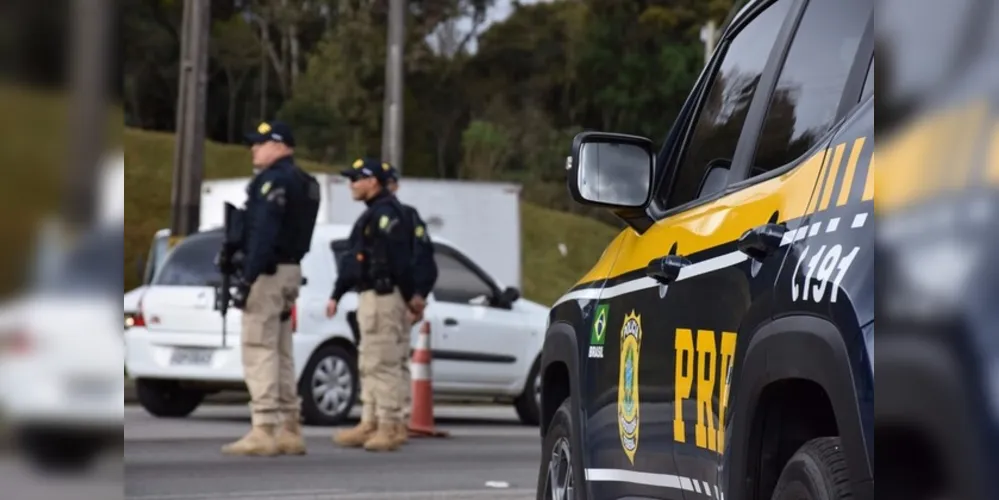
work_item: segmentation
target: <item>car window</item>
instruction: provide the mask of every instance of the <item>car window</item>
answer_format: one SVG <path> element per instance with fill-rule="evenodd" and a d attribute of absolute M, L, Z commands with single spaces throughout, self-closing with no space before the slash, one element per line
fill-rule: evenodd
<path fill-rule="evenodd" d="M 151 244 L 147 260 L 146 261 L 143 280 L 143 284 L 147 285 L 151 283 L 155 277 L 155 273 L 161 268 L 169 249 L 168 247 L 169 237 L 164 235 L 154 237 Z"/>
<path fill-rule="evenodd" d="M 673 182 L 670 189 L 660 189 L 659 199 L 668 209 L 684 204 L 711 193 L 707 191 L 698 193 L 710 165 L 730 165 L 753 97 L 777 36 L 791 6 L 792 0 L 778 0 L 752 20 L 728 42 L 724 42 L 720 49 L 725 51 L 718 71 L 709 85 L 681 161 L 674 175 L 666 177 L 663 182 Z M 712 183 L 712 189 L 717 189 L 717 183 Z"/>
<path fill-rule="evenodd" d="M 467 304 L 471 299 L 481 296 L 491 297 L 493 290 L 487 282 L 469 267 L 448 253 L 437 250 L 434 255 L 438 268 L 438 277 L 433 292 L 437 301 Z"/>
<path fill-rule="evenodd" d="M 121 263 L 123 256 L 124 234 L 120 225 L 113 228 L 102 228 L 83 235 L 60 261 L 54 271 L 36 287 L 41 291 L 51 294 L 114 294 L 119 292 L 123 277 L 123 269 Z"/>
<path fill-rule="evenodd" d="M 808 5 L 794 37 L 770 101 L 751 170 L 750 176 L 760 175 L 789 164 L 801 157 L 823 137 L 833 124 L 865 27 L 873 9 L 873 0 L 811 0 Z"/>
<path fill-rule="evenodd" d="M 222 234 L 220 230 L 207 233 L 201 233 L 190 236 L 178 244 L 168 256 L 161 269 L 154 280 L 154 285 L 163 286 L 210 286 L 221 282 L 221 276 L 215 266 L 214 259 L 221 247 L 222 241 Z"/>

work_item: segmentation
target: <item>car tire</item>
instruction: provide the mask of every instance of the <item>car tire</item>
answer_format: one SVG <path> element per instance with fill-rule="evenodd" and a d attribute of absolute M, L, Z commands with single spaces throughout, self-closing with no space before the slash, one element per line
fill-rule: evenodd
<path fill-rule="evenodd" d="M 560 498 L 570 498 L 574 500 L 586 500 L 586 491 L 580 460 L 581 455 L 574 445 L 577 431 L 572 424 L 570 399 L 566 399 L 560 406 L 553 417 L 543 442 L 542 455 L 538 479 L 537 500 L 552 500 Z M 559 489 L 564 494 L 558 495 Z M 569 495 L 567 490 L 573 493 Z"/>
<path fill-rule="evenodd" d="M 785 466 L 772 496 L 772 500 L 844 500 L 854 498 L 851 491 L 848 471 L 840 440 L 836 437 L 823 437 L 809 441 L 799 448 Z"/>
<path fill-rule="evenodd" d="M 520 420 L 524 425 L 537 426 L 540 420 L 540 391 L 539 363 L 535 362 L 528 376 L 523 393 L 514 400 L 514 406 Z"/>
<path fill-rule="evenodd" d="M 18 437 L 18 449 L 27 460 L 30 466 L 41 472 L 63 474 L 79 474 L 87 471 L 104 448 L 102 441 L 96 437 L 73 433 L 39 430 L 28 430 Z"/>
<path fill-rule="evenodd" d="M 347 419 L 359 396 L 359 376 L 356 356 L 345 348 L 337 345 L 325 345 L 315 351 L 307 364 L 299 381 L 299 392 L 302 402 L 302 414 L 305 424 L 319 426 L 335 426 Z"/>
<path fill-rule="evenodd" d="M 187 417 L 199 407 L 205 396 L 204 392 L 184 388 L 176 381 L 140 379 L 135 382 L 136 396 L 140 405 L 151 415 L 163 418 L 180 418 Z"/>

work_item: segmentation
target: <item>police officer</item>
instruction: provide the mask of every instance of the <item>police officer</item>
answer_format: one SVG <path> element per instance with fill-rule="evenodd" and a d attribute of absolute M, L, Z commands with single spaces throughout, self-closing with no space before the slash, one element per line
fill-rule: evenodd
<path fill-rule="evenodd" d="M 350 447 L 364 446 L 368 451 L 394 451 L 400 446 L 398 434 L 406 431 L 406 424 L 400 419 L 403 403 L 401 361 L 408 352 L 409 338 L 407 311 L 417 316 L 422 315 L 425 302 L 415 291 L 412 266 L 412 229 L 398 201 L 386 187 L 388 180 L 388 165 L 373 159 L 358 159 L 343 175 L 350 179 L 353 198 L 366 203 L 367 209 L 358 219 L 352 231 L 351 247 L 354 254 L 352 262 L 348 258 L 339 276 L 327 308 L 327 316 L 336 315 L 339 301 L 346 292 L 356 287 L 360 295 L 357 316 L 361 337 L 359 357 L 362 410 L 361 422 L 355 427 L 335 435 L 334 442 Z"/>
<path fill-rule="evenodd" d="M 223 454 L 252 455 L 302 454 L 306 451 L 299 422 L 300 402 L 296 391 L 290 312 L 298 296 L 302 280 L 300 262 L 308 248 L 318 209 L 319 193 L 315 179 L 296 167 L 293 157 L 294 139 L 290 129 L 284 122 L 261 123 L 247 138 L 251 145 L 253 165 L 258 171 L 247 188 L 246 225 L 243 246 L 245 253 L 241 283 L 236 297 L 237 307 L 243 309 L 241 338 L 242 358 L 245 380 L 251 396 L 252 430 L 241 439 L 222 448 Z"/>
<path fill-rule="evenodd" d="M 424 298 L 428 297 L 433 288 L 437 278 L 438 272 L 434 256 L 434 247 L 427 231 L 426 225 L 415 208 L 399 201 L 407 219 L 409 219 L 414 230 L 413 249 L 414 288 L 417 295 Z M 403 383 L 400 388 L 403 393 L 404 403 L 401 421 L 408 422 L 411 405 L 411 380 L 409 348 L 409 340 L 407 337 L 404 356 L 402 364 Z M 400 174 L 394 166 L 388 164 L 387 173 L 387 187 L 394 194 L 398 193 Z M 409 326 L 422 320 L 422 314 L 418 316 L 410 312 L 407 316 Z M 407 442 L 408 434 L 404 428 L 396 437 L 400 444 Z"/>

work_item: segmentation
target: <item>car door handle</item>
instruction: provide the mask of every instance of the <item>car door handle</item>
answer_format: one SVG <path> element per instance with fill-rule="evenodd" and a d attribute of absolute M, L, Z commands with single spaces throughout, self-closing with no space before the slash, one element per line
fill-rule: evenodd
<path fill-rule="evenodd" d="M 454 326 L 458 325 L 458 321 L 456 319 L 452 318 L 446 318 L 444 321 L 444 325 L 447 326 Z"/>
<path fill-rule="evenodd" d="M 677 279 L 682 268 L 690 264 L 689 260 L 681 256 L 673 255 L 667 255 L 650 261 L 646 270 L 646 275 L 652 278 L 662 285 L 668 285 Z"/>
<path fill-rule="evenodd" d="M 788 229 L 782 224 L 768 223 L 748 230 L 741 236 L 737 243 L 737 248 L 746 255 L 755 260 L 761 262 L 771 255 L 779 249 L 784 235 Z"/>

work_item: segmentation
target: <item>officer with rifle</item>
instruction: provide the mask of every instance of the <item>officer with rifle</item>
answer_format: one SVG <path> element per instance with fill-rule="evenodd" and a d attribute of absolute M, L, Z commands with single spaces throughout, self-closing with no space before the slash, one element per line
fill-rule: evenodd
<path fill-rule="evenodd" d="M 300 262 L 309 249 L 319 207 L 320 193 L 316 179 L 296 166 L 293 157 L 294 139 L 289 126 L 279 122 L 264 122 L 246 138 L 250 144 L 256 174 L 248 186 L 245 213 L 239 215 L 231 214 L 230 220 L 242 223 L 242 243 L 225 245 L 219 259 L 221 272 L 234 274 L 233 306 L 242 310 L 241 348 L 245 380 L 251 396 L 252 428 L 242 439 L 222 447 L 223 453 L 233 455 L 270 456 L 281 454 L 305 454 L 305 448 L 300 425 L 300 402 L 297 392 L 293 358 L 291 314 L 302 283 Z M 226 297 L 221 297 L 220 309 L 226 308 Z M 221 296 L 230 291 L 224 284 Z M 227 228 L 227 234 L 239 230 Z"/>
<path fill-rule="evenodd" d="M 366 202 L 367 209 L 357 220 L 351 235 L 351 250 L 353 254 L 344 260 L 327 309 L 329 318 L 336 314 L 340 300 L 347 291 L 356 288 L 360 294 L 357 317 L 361 335 L 359 358 L 362 410 L 361 422 L 355 427 L 335 435 L 334 442 L 352 448 L 361 446 L 370 451 L 395 451 L 401 444 L 399 436 L 408 434 L 407 424 L 401 419 L 405 395 L 400 388 L 404 383 L 401 364 L 408 352 L 410 333 L 407 313 L 421 317 L 425 306 L 424 298 L 415 289 L 412 254 L 414 229 L 400 203 L 386 187 L 388 180 L 388 165 L 373 159 L 359 159 L 342 174 L 350 180 L 353 199 Z"/>
<path fill-rule="evenodd" d="M 427 230 L 426 225 L 415 208 L 400 201 L 401 207 L 414 228 L 413 251 L 414 286 L 416 295 L 425 298 L 431 293 L 436 282 L 438 274 L 438 270 L 434 256 L 434 247 Z M 403 384 L 399 387 L 403 394 L 404 403 L 401 419 L 405 423 L 409 420 L 411 404 L 411 383 L 409 338 L 406 338 L 405 353 L 402 363 Z M 387 170 L 387 187 L 394 195 L 399 191 L 400 172 L 389 163 Z M 412 325 L 422 320 L 422 314 L 417 316 L 410 312 L 407 316 L 408 324 Z M 396 437 L 400 444 L 407 442 L 408 432 L 402 432 Z"/>

